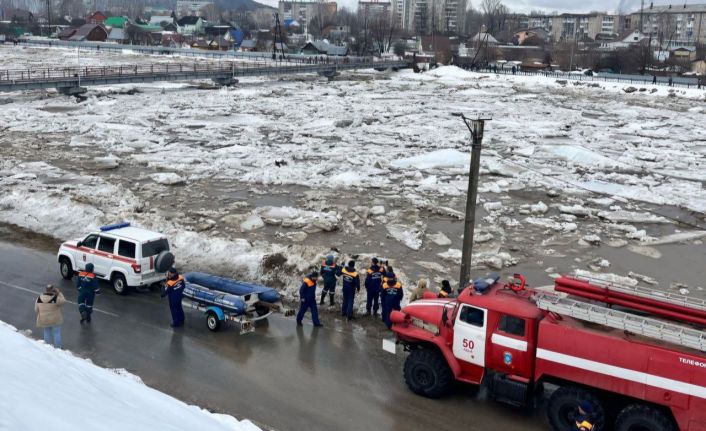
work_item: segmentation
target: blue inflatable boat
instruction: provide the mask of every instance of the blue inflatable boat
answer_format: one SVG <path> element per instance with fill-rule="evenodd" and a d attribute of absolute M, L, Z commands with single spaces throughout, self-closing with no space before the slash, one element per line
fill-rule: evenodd
<path fill-rule="evenodd" d="M 240 324 L 242 333 L 254 331 L 253 322 L 267 317 L 274 311 L 282 312 L 287 316 L 292 314 L 293 310 L 287 310 L 282 306 L 279 292 L 275 289 L 259 285 L 239 281 L 198 272 L 192 272 L 184 274 L 185 282 L 184 297 L 188 300 L 186 306 L 205 312 L 207 319 L 207 325 L 210 330 L 217 331 L 220 327 L 222 322 L 229 320 Z"/>

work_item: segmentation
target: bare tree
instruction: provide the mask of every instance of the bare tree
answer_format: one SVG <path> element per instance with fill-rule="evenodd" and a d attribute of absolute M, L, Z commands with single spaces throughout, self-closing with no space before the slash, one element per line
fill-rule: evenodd
<path fill-rule="evenodd" d="M 506 6 L 499 0 L 482 0 L 481 5 L 481 10 L 484 16 L 484 22 L 488 33 L 495 34 L 504 28 L 506 23 L 509 12 Z"/>

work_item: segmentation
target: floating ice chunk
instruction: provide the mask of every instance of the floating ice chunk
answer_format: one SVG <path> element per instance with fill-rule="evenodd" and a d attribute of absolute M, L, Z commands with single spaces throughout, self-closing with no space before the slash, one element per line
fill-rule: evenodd
<path fill-rule="evenodd" d="M 419 226 L 410 226 L 398 224 L 391 224 L 387 226 L 388 233 L 394 238 L 412 250 L 419 250 L 422 246 L 424 234 L 424 229 Z"/>
<path fill-rule="evenodd" d="M 441 232 L 436 232 L 438 233 L 427 235 L 427 236 L 431 241 L 440 246 L 447 246 L 452 244 L 452 242 L 445 234 Z"/>
<path fill-rule="evenodd" d="M 559 207 L 559 211 L 566 214 L 570 214 L 575 215 L 581 217 L 587 217 L 594 213 L 592 209 L 581 206 L 581 205 L 576 204 L 572 206 L 560 205 Z"/>
<path fill-rule="evenodd" d="M 374 206 L 370 208 L 370 214 L 376 216 L 385 214 L 385 207 L 383 206 Z"/>
<path fill-rule="evenodd" d="M 574 272 L 575 275 L 579 277 L 587 277 L 592 278 L 603 281 L 631 286 L 635 286 L 639 283 L 635 279 L 611 273 L 596 273 L 585 270 L 577 269 Z"/>
<path fill-rule="evenodd" d="M 647 244 L 652 245 L 660 245 L 669 244 L 687 241 L 693 240 L 701 238 L 706 237 L 706 231 L 691 231 L 689 232 L 682 232 L 669 235 L 659 238 L 651 240 L 646 241 Z"/>
<path fill-rule="evenodd" d="M 446 252 L 442 252 L 437 254 L 438 256 L 444 260 L 449 261 L 456 264 L 460 264 L 461 262 L 462 254 L 462 250 L 456 249 L 448 249 Z"/>
<path fill-rule="evenodd" d="M 582 240 L 589 244 L 594 245 L 598 245 L 601 243 L 601 239 L 598 235 L 592 234 L 590 235 L 586 235 L 582 237 Z"/>
<path fill-rule="evenodd" d="M 548 210 L 548 206 L 544 203 L 541 201 L 536 204 L 531 205 L 530 208 L 531 213 L 536 214 L 545 214 Z"/>
<path fill-rule="evenodd" d="M 445 149 L 402 159 L 394 160 L 391 165 L 398 168 L 415 168 L 421 170 L 446 167 L 465 167 L 469 166 L 470 160 L 470 154 L 451 149 Z"/>
<path fill-rule="evenodd" d="M 261 217 L 256 214 L 251 214 L 248 218 L 243 221 L 240 225 L 241 230 L 246 232 L 258 229 L 265 226 L 265 224 Z"/>
<path fill-rule="evenodd" d="M 663 217 L 646 212 L 633 212 L 622 210 L 616 211 L 601 211 L 597 214 L 600 218 L 617 223 L 671 223 L 671 221 Z"/>
<path fill-rule="evenodd" d="M 152 180 L 160 184 L 169 185 L 178 185 L 185 184 L 186 179 L 175 173 L 157 173 L 149 175 Z"/>
<path fill-rule="evenodd" d="M 502 202 L 488 202 L 483 204 L 484 209 L 488 212 L 498 211 L 502 210 L 503 206 Z"/>

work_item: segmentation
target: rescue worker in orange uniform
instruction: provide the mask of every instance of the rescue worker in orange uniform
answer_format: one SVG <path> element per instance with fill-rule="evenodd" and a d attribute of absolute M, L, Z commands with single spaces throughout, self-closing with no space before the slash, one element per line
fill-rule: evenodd
<path fill-rule="evenodd" d="M 163 297 L 167 296 L 169 304 L 172 320 L 171 327 L 175 328 L 183 326 L 184 322 L 184 313 L 182 305 L 183 292 L 185 287 L 184 277 L 178 273 L 176 269 L 173 266 L 168 272 L 164 290 L 161 296 Z"/>
<path fill-rule="evenodd" d="M 84 270 L 79 273 L 76 284 L 79 293 L 77 300 L 81 317 L 80 323 L 91 322 L 91 318 L 95 296 L 96 292 L 99 290 L 98 281 L 94 273 L 93 274 L 94 267 L 93 263 L 87 263 Z"/>
<path fill-rule="evenodd" d="M 371 266 L 368 268 L 365 283 L 365 287 L 367 292 L 366 305 L 366 315 L 370 315 L 372 309 L 374 316 L 378 315 L 380 293 L 382 289 L 383 276 L 385 271 L 384 267 L 380 266 L 377 258 L 373 258 Z"/>
<path fill-rule="evenodd" d="M 403 290 L 401 284 L 392 273 L 393 277 L 388 277 L 386 282 L 383 285 L 383 299 L 382 318 L 388 328 L 391 328 L 392 324 L 390 316 L 392 310 L 400 310 L 402 306 L 400 306 L 403 295 Z"/>
<path fill-rule="evenodd" d="M 324 326 L 319 322 L 318 310 L 316 302 L 316 284 L 319 274 L 316 272 L 312 272 L 309 276 L 304 278 L 299 292 L 301 301 L 300 308 L 296 317 L 297 325 L 302 327 L 302 320 L 307 310 L 311 309 L 312 319 L 315 327 L 319 327 Z"/>
<path fill-rule="evenodd" d="M 576 417 L 574 426 L 571 429 L 571 431 L 593 431 L 595 427 L 595 424 L 592 417 L 593 408 L 590 402 L 584 400 L 579 404 L 578 409 L 578 416 Z"/>
<path fill-rule="evenodd" d="M 330 306 L 334 306 L 334 297 L 337 280 L 337 277 L 341 275 L 341 268 L 339 265 L 335 264 L 333 255 L 329 255 L 323 263 L 320 269 L 320 274 L 323 278 L 324 286 L 321 295 L 320 305 L 324 305 L 325 298 L 328 293 L 330 301 Z"/>
<path fill-rule="evenodd" d="M 353 319 L 353 310 L 355 294 L 360 291 L 360 278 L 355 268 L 355 261 L 351 260 L 346 267 L 341 270 L 342 280 L 343 299 L 342 310 L 342 316 L 345 316 L 349 320 Z"/>
<path fill-rule="evenodd" d="M 453 297 L 453 289 L 452 289 L 449 281 L 447 280 L 443 280 L 442 282 L 442 286 L 438 294 L 438 298 L 446 298 Z"/>

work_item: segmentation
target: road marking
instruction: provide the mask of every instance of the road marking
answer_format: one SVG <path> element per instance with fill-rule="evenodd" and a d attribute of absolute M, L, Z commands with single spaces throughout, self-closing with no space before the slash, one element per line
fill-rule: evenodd
<path fill-rule="evenodd" d="M 16 285 L 2 281 L 0 281 L 0 285 L 2 285 L 13 288 L 19 290 L 38 295 L 45 292 L 38 292 L 31 289 Z M 98 308 L 93 307 L 93 311 L 94 311 L 114 317 L 119 317 L 118 315 Z M 67 300 L 67 303 L 78 305 L 77 303 Z"/>

